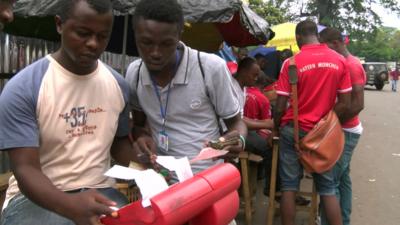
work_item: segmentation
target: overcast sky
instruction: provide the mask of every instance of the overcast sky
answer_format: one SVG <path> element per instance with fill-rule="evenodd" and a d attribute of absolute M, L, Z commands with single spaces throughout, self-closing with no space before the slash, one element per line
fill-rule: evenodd
<path fill-rule="evenodd" d="M 375 11 L 381 18 L 384 26 L 395 27 L 400 29 L 400 19 L 397 15 L 393 13 L 389 10 L 386 10 L 382 7 L 378 5 L 374 8 Z"/>

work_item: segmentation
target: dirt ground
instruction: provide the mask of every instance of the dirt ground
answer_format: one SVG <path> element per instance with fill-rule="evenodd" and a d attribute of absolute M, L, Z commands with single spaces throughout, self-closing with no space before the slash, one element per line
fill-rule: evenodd
<path fill-rule="evenodd" d="M 365 88 L 365 109 L 361 114 L 361 118 L 364 128 L 364 132 L 354 153 L 352 161 L 351 174 L 353 182 L 353 212 L 351 218 L 351 225 L 400 225 L 400 113 L 400 92 L 394 92 L 390 91 L 390 85 L 386 85 L 382 91 L 378 91 L 371 87 Z M 262 186 L 260 182 L 257 195 L 257 206 L 253 218 L 253 225 L 262 225 L 266 224 L 266 216 L 268 199 L 262 193 Z M 308 224 L 307 213 L 297 213 L 296 225 Z M 242 209 L 238 214 L 237 221 L 239 225 L 244 225 L 244 214 Z M 275 217 L 275 224 L 280 224 L 279 216 Z"/>

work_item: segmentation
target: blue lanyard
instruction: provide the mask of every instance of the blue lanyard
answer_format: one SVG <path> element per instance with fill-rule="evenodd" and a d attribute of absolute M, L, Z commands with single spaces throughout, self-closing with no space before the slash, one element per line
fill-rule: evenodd
<path fill-rule="evenodd" d="M 162 127 L 162 131 L 165 131 L 166 118 L 167 114 L 167 109 L 169 100 L 170 90 L 173 77 L 171 80 L 168 85 L 167 97 L 166 101 L 165 108 L 164 107 L 161 100 L 161 96 L 156 83 L 153 76 L 151 75 L 150 75 L 152 82 L 153 87 L 159 101 L 160 107 L 160 112 L 162 119 L 162 123 L 163 123 Z M 174 68 L 174 76 L 177 71 L 180 59 L 180 55 L 179 50 L 176 50 L 176 60 Z"/>

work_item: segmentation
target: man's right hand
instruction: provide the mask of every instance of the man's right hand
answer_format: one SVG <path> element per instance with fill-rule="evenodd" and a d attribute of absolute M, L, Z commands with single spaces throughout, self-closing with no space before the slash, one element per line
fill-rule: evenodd
<path fill-rule="evenodd" d="M 138 137 L 134 143 L 133 145 L 134 151 L 138 154 L 142 154 L 146 157 L 138 157 L 139 159 L 144 161 L 138 163 L 147 164 L 151 164 L 154 166 L 156 163 L 156 157 L 157 159 L 156 152 L 156 144 L 151 136 L 143 135 L 139 137 Z"/>
<path fill-rule="evenodd" d="M 68 218 L 72 220 L 78 225 L 101 225 L 100 216 L 105 215 L 112 215 L 113 211 L 109 206 L 114 206 L 117 204 L 101 194 L 97 190 L 92 189 L 87 191 L 82 192 L 73 194 L 70 194 L 70 202 L 65 214 Z"/>

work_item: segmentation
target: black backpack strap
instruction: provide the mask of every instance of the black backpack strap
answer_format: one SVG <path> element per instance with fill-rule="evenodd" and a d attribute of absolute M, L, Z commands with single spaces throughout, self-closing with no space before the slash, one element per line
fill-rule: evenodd
<path fill-rule="evenodd" d="M 138 88 L 139 79 L 140 71 L 141 67 L 143 63 L 143 60 L 141 60 L 141 61 L 138 68 L 137 72 L 136 87 L 136 91 Z"/>
<path fill-rule="evenodd" d="M 204 83 L 206 94 L 209 99 L 212 106 L 214 110 L 214 112 L 216 116 L 219 130 L 221 136 L 222 135 L 224 134 L 223 129 L 220 123 L 220 118 L 216 111 L 216 109 L 210 98 L 209 92 L 205 81 L 205 75 L 203 67 L 201 61 L 200 56 L 200 52 L 199 50 L 197 54 L 199 66 Z"/>
<path fill-rule="evenodd" d="M 199 66 L 201 72 L 201 76 L 202 75 L 205 87 L 205 89 L 207 97 L 210 97 L 209 94 L 207 86 L 206 87 L 205 76 L 204 69 L 202 65 L 200 55 L 200 51 L 198 51 L 197 55 Z"/>

